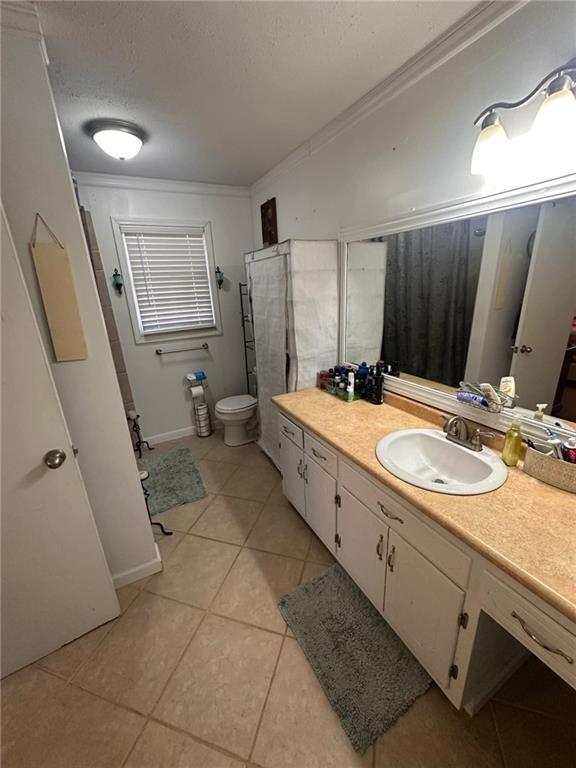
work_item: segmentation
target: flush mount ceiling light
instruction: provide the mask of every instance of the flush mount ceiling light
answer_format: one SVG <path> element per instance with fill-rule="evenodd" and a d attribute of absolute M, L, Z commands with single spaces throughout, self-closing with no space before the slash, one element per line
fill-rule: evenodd
<path fill-rule="evenodd" d="M 127 121 L 110 119 L 92 120 L 84 125 L 84 130 L 105 153 L 116 159 L 127 160 L 134 158 L 140 151 L 143 144 L 147 139 L 147 134 L 138 126 Z"/>
<path fill-rule="evenodd" d="M 497 172 L 501 172 L 507 161 L 509 142 L 497 110 L 512 110 L 522 107 L 537 97 L 544 94 L 544 100 L 536 116 L 530 133 L 532 140 L 531 149 L 544 160 L 548 171 L 555 170 L 567 159 L 573 162 L 576 154 L 576 57 L 546 75 L 528 95 L 515 102 L 498 102 L 489 106 L 480 113 L 473 123 L 481 129 L 474 148 L 471 165 L 471 174 L 476 175 L 490 176 Z"/>

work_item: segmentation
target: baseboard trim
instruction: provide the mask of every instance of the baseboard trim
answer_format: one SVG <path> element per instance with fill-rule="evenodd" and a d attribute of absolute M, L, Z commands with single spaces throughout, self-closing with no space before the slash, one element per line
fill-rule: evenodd
<path fill-rule="evenodd" d="M 152 445 L 169 441 L 196 434 L 195 426 L 191 426 L 179 429 L 146 437 L 146 440 Z"/>
<path fill-rule="evenodd" d="M 112 576 L 114 586 L 116 589 L 152 575 L 162 570 L 162 561 L 157 544 L 155 543 L 156 556 L 154 559 Z"/>

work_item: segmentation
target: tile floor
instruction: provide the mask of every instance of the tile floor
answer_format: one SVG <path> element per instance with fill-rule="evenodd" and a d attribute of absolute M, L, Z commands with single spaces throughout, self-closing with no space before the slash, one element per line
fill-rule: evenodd
<path fill-rule="evenodd" d="M 559 768 L 576 766 L 576 693 L 535 659 L 531 659 L 474 719 L 455 711 L 438 689 L 432 687 L 364 757 L 353 752 L 312 671 L 276 608 L 276 599 L 302 581 L 316 576 L 334 560 L 283 498 L 278 473 L 255 445 L 229 449 L 217 434 L 207 439 L 188 438 L 158 447 L 162 451 L 187 444 L 192 449 L 209 493 L 205 499 L 164 512 L 159 518 L 175 531 L 174 536 L 157 538 L 166 564 L 162 573 L 118 590 L 123 615 L 3 681 L 2 768 L 337 768 Z"/>

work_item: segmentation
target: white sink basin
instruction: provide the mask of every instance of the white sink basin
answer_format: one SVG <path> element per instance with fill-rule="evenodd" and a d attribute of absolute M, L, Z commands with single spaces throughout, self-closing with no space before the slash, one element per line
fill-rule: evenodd
<path fill-rule="evenodd" d="M 490 492 L 501 486 L 507 478 L 507 469 L 499 456 L 485 446 L 479 453 L 448 441 L 444 432 L 438 430 L 410 429 L 394 432 L 380 440 L 376 448 L 376 456 L 383 467 L 397 477 L 413 485 L 435 492 L 456 495 L 475 495 Z"/>

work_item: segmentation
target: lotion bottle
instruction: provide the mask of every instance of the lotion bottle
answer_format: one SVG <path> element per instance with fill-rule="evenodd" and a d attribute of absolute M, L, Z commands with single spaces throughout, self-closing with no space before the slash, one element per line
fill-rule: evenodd
<path fill-rule="evenodd" d="M 502 459 L 507 466 L 512 467 L 516 466 L 520 457 L 522 442 L 521 425 L 519 419 L 515 418 L 506 434 L 504 446 L 502 454 Z"/>

